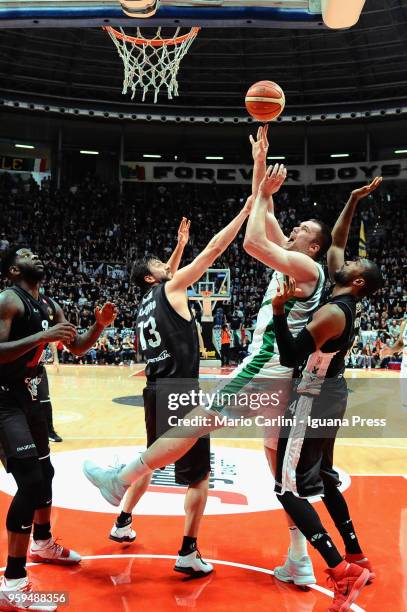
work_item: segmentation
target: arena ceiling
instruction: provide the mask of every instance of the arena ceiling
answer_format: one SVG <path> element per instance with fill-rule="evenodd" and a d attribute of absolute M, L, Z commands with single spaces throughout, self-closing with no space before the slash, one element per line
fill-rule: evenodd
<path fill-rule="evenodd" d="M 173 103 L 161 95 L 158 102 L 165 107 L 192 109 L 223 109 L 239 112 L 246 89 L 253 82 L 264 79 L 276 80 L 285 90 L 288 108 L 293 112 L 315 111 L 358 110 L 403 105 L 407 99 L 407 0 L 368 0 L 358 26 L 346 31 L 334 31 L 326 29 L 206 28 L 202 30 L 183 61 L 179 75 L 180 95 Z M 141 109 L 141 98 L 131 101 L 130 96 L 122 96 L 122 64 L 111 41 L 105 32 L 97 28 L 53 29 L 4 29 L 0 31 L 0 95 L 32 101 L 50 101 L 76 105 L 100 102 L 102 108 Z"/>

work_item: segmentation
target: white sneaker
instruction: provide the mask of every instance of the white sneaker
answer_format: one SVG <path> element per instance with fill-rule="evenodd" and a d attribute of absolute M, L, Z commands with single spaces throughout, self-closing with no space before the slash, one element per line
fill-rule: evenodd
<path fill-rule="evenodd" d="M 35 603 L 32 601 L 34 594 L 30 583 L 28 577 L 17 579 L 7 579 L 2 575 L 0 583 L 0 609 L 9 611 L 16 610 L 32 610 L 46 612 L 52 612 L 57 610 L 57 605 L 50 603 Z"/>
<path fill-rule="evenodd" d="M 213 566 L 203 560 L 198 550 L 196 550 L 191 553 L 183 556 L 179 555 L 177 559 L 174 567 L 174 571 L 180 572 L 191 576 L 195 576 L 199 575 L 202 576 L 211 573 L 213 570 Z"/>
<path fill-rule="evenodd" d="M 86 460 L 83 465 L 83 472 L 89 481 L 100 490 L 100 492 L 105 499 L 113 506 L 119 506 L 129 486 L 121 482 L 118 477 L 119 473 L 124 466 L 122 465 L 105 469 L 100 467 L 90 460 Z"/>
<path fill-rule="evenodd" d="M 109 539 L 120 543 L 129 542 L 133 542 L 136 538 L 136 532 L 132 529 L 131 524 L 123 527 L 118 527 L 116 523 L 113 526 L 109 535 Z"/>
<path fill-rule="evenodd" d="M 288 583 L 294 583 L 295 585 L 302 586 L 316 583 L 316 579 L 313 570 L 312 561 L 308 555 L 303 556 L 300 560 L 295 560 L 290 557 L 290 549 L 288 549 L 288 556 L 284 566 L 279 566 L 274 569 L 274 576 L 279 580 Z"/>
<path fill-rule="evenodd" d="M 44 541 L 38 541 L 32 540 L 30 548 L 30 556 L 32 562 L 39 563 L 49 563 L 67 565 L 77 564 L 81 561 L 81 557 L 79 554 L 60 545 L 52 538 Z"/>

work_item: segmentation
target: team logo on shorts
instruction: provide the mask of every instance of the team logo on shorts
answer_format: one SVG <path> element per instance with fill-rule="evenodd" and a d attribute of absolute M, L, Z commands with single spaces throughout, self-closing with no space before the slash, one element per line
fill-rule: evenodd
<path fill-rule="evenodd" d="M 25 379 L 25 383 L 33 401 L 37 400 L 38 396 L 38 388 L 41 381 L 41 377 L 36 377 L 32 379 L 28 378 Z"/>

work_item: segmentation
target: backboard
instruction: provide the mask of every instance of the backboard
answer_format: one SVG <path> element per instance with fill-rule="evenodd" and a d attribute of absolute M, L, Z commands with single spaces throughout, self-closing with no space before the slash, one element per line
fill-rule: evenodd
<path fill-rule="evenodd" d="M 116 26 L 150 27 L 167 26 L 240 27 L 292 27 L 299 28 L 308 27 L 319 28 L 324 26 L 321 16 L 321 0 L 161 0 L 156 15 L 147 19 L 134 19 L 124 14 L 119 0 L 0 0 L 0 27 L 20 28 L 37 27 L 91 27 L 111 25 Z"/>

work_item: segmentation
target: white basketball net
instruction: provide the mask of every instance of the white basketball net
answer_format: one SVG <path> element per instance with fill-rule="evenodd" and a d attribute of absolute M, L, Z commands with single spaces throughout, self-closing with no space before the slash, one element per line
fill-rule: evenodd
<path fill-rule="evenodd" d="M 127 36 L 121 27 L 116 30 L 109 27 L 105 27 L 115 45 L 124 65 L 123 95 L 131 90 L 133 99 L 138 89 L 143 91 L 142 101 L 145 101 L 146 93 L 150 90 L 154 89 L 154 103 L 156 103 L 160 89 L 166 86 L 169 100 L 178 95 L 178 87 L 177 76 L 181 61 L 198 33 L 199 28 L 192 28 L 188 34 L 179 36 L 179 27 L 171 39 L 161 37 L 161 28 L 158 28 L 154 38 L 148 39 L 144 38 L 139 28 L 137 28 L 137 36 Z"/>

